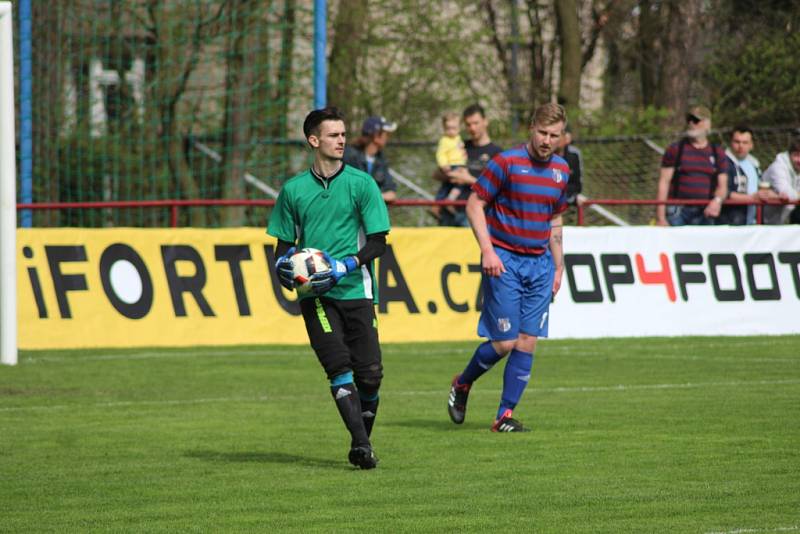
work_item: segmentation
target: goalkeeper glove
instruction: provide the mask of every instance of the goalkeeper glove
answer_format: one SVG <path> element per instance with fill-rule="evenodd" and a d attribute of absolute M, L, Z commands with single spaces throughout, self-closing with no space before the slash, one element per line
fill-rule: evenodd
<path fill-rule="evenodd" d="M 293 271 L 293 265 L 290 257 L 295 253 L 296 249 L 295 247 L 291 247 L 285 254 L 276 260 L 276 269 L 280 284 L 287 289 L 290 290 L 294 289 L 295 285 Z"/>
<path fill-rule="evenodd" d="M 341 260 L 331 258 L 327 253 L 323 253 L 325 258 L 331 266 L 331 270 L 323 273 L 316 273 L 310 277 L 311 286 L 314 294 L 321 295 L 327 292 L 335 286 L 344 276 L 358 268 L 358 262 L 355 256 L 348 256 Z"/>

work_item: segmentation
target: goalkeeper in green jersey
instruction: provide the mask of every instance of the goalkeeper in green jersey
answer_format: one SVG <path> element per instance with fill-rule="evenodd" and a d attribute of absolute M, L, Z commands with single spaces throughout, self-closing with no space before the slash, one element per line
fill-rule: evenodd
<path fill-rule="evenodd" d="M 363 469 L 375 468 L 378 461 L 371 446 L 370 437 L 377 412 L 382 374 L 381 356 L 374 305 L 377 301 L 377 287 L 372 261 L 384 252 L 390 226 L 387 208 L 375 180 L 369 175 L 342 162 L 346 138 L 344 118 L 336 108 L 325 108 L 310 112 L 303 125 L 304 133 L 315 157 L 311 168 L 291 178 L 283 186 L 269 220 L 267 232 L 278 239 L 276 269 L 281 284 L 288 289 L 294 289 L 291 258 L 296 248 L 315 248 L 324 252 L 333 269 L 311 275 L 312 292 L 300 295 L 300 306 L 311 345 L 327 375 L 336 406 L 351 436 L 349 462 Z"/>

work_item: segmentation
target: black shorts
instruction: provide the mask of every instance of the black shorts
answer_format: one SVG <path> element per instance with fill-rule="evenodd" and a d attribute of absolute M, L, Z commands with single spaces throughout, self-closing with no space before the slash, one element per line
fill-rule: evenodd
<path fill-rule="evenodd" d="M 382 377 L 381 353 L 378 336 L 376 315 L 371 299 L 345 300 L 330 299 L 325 296 L 300 300 L 300 306 L 311 345 L 326 373 L 329 379 L 352 370 L 357 383 L 362 381 L 379 382 Z"/>

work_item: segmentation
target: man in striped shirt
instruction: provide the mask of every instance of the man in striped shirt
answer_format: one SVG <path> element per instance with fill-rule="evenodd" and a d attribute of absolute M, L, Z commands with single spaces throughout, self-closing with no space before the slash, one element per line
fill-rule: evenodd
<path fill-rule="evenodd" d="M 705 225 L 714 224 L 714 220 L 720 215 L 722 204 L 727 197 L 727 182 L 728 162 L 722 147 L 709 142 L 708 137 L 711 127 L 711 114 L 707 107 L 694 105 L 686 114 L 687 126 L 686 137 L 680 141 L 669 146 L 662 158 L 657 194 L 657 200 L 665 201 L 669 198 L 702 200 L 707 203 L 700 205 L 658 205 L 656 209 L 656 221 L 659 226 Z"/>
<path fill-rule="evenodd" d="M 530 129 L 531 137 L 527 143 L 496 155 L 487 165 L 474 185 L 466 207 L 466 213 L 481 251 L 483 303 L 477 334 L 489 340 L 479 345 L 463 372 L 453 378 L 448 403 L 448 413 L 455 424 L 463 423 L 469 391 L 473 383 L 503 357 L 507 356 L 501 399 L 492 430 L 496 432 L 517 432 L 527 430 L 511 415 L 529 381 L 537 338 L 548 334 L 549 305 L 560 287 L 563 270 L 562 214 L 567 208 L 566 194 L 569 172 L 567 162 L 553 152 L 559 145 L 566 122 L 566 113 L 562 106 L 550 103 L 539 107 L 533 114 Z"/>

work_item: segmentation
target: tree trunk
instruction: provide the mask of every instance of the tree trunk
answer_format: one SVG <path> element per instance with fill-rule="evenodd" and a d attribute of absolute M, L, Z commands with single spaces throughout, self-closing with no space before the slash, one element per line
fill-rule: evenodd
<path fill-rule="evenodd" d="M 579 105 L 582 65 L 581 37 L 576 0 L 556 0 L 555 5 L 559 37 L 561 45 L 561 56 L 559 94 L 559 101 L 569 109 L 577 109 Z"/>
<path fill-rule="evenodd" d="M 673 110 L 675 117 L 675 124 L 682 123 L 682 112 L 686 109 L 689 99 L 691 83 L 690 77 L 694 72 L 694 58 L 691 54 L 695 51 L 699 38 L 701 0 L 670 0 L 667 4 L 668 14 L 666 31 L 664 32 L 663 55 L 658 93 L 657 106 Z"/>
<path fill-rule="evenodd" d="M 179 131 L 176 115 L 176 102 L 160 106 L 161 126 L 161 139 L 165 154 L 170 175 L 179 187 L 182 198 L 197 199 L 201 197 L 199 188 L 185 159 L 183 138 Z M 205 208 L 189 208 L 189 215 L 190 226 L 197 227 L 205 226 L 206 220 Z"/>
<path fill-rule="evenodd" d="M 354 119 L 354 104 L 357 100 L 358 69 L 366 53 L 366 47 L 363 40 L 368 30 L 366 23 L 368 16 L 368 0 L 350 0 L 339 3 L 339 10 L 333 24 L 333 40 L 330 58 L 328 77 L 328 103 L 339 108 L 351 124 Z"/>
<path fill-rule="evenodd" d="M 254 2 L 250 0 L 233 0 L 229 8 L 228 17 L 228 48 L 227 59 L 224 128 L 225 136 L 222 151 L 223 176 L 222 197 L 228 199 L 241 199 L 245 197 L 245 192 L 243 176 L 246 170 L 251 132 L 251 91 L 259 65 L 245 63 L 244 51 L 253 49 L 248 44 L 252 39 L 251 29 L 255 11 Z M 242 226 L 245 221 L 245 206 L 232 206 L 222 210 L 222 226 Z"/>
<path fill-rule="evenodd" d="M 281 43 L 280 58 L 277 75 L 277 88 L 274 100 L 276 104 L 273 137 L 277 139 L 288 139 L 289 135 L 288 119 L 290 98 L 292 89 L 295 27 L 296 15 L 296 0 L 285 0 L 283 22 L 281 33 Z M 289 161 L 289 146 L 281 143 L 276 150 L 278 165 L 273 167 L 273 174 L 277 174 L 283 182 L 288 179 L 290 170 Z"/>
<path fill-rule="evenodd" d="M 643 107 L 656 105 L 656 94 L 658 86 L 658 76 L 660 64 L 660 48 L 659 44 L 662 26 L 658 7 L 654 6 L 651 0 L 640 0 L 639 5 L 639 28 L 638 39 L 640 84 Z"/>
<path fill-rule="evenodd" d="M 528 95 L 529 112 L 536 108 L 541 104 L 550 100 L 550 72 L 547 59 L 544 50 L 544 40 L 542 35 L 543 31 L 538 0 L 527 0 L 527 14 L 531 35 L 528 47 L 530 65 Z"/>
<path fill-rule="evenodd" d="M 177 115 L 178 105 L 186 90 L 189 78 L 197 66 L 201 50 L 206 42 L 218 29 L 218 22 L 227 4 L 223 3 L 207 17 L 205 10 L 189 11 L 179 4 L 167 8 L 157 0 L 148 0 L 147 9 L 151 25 L 151 33 L 156 39 L 158 69 L 156 73 L 157 79 L 153 85 L 159 113 L 161 146 L 164 151 L 173 185 L 178 187 L 185 198 L 200 199 L 200 189 L 185 158 L 183 131 Z M 207 218 L 205 208 L 190 208 L 189 222 L 193 226 L 205 226 Z M 177 48 L 171 44 L 182 39 L 188 39 L 187 48 Z"/>

